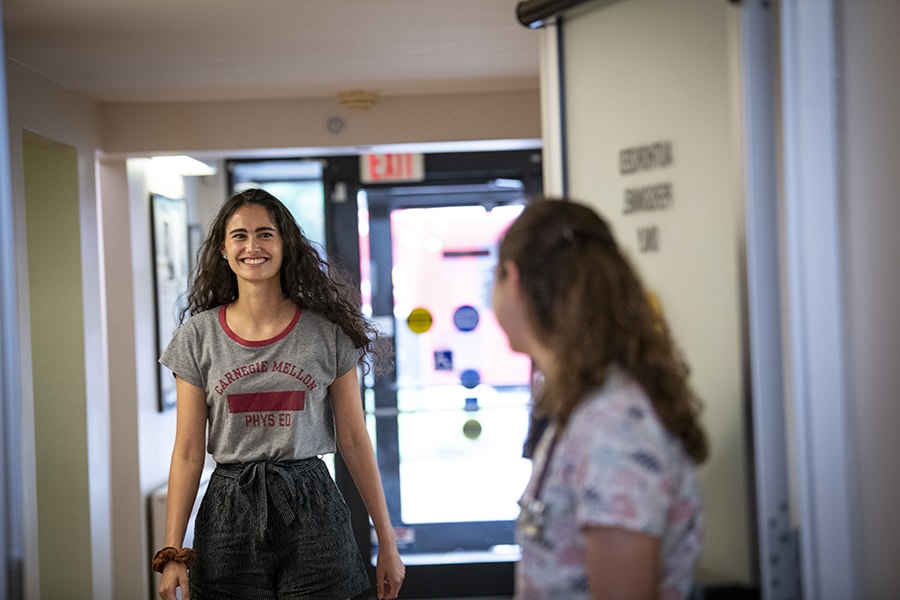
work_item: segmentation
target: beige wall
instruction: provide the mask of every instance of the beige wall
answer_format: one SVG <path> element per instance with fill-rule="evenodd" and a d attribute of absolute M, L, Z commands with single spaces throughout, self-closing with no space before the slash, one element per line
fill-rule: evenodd
<path fill-rule="evenodd" d="M 537 87 L 533 90 L 476 94 L 455 94 L 381 98 L 374 107 L 364 111 L 348 111 L 333 99 L 317 99 L 247 102 L 168 103 L 143 104 L 127 103 L 103 105 L 103 146 L 107 153 L 143 154 L 176 150 L 218 153 L 246 150 L 326 149 L 366 147 L 371 145 L 490 140 L 540 139 L 540 103 Z M 329 132 L 327 124 L 332 116 L 343 119 L 343 129 L 337 134 Z"/>
<path fill-rule="evenodd" d="M 610 222 L 619 241 L 643 277 L 650 291 L 657 295 L 670 326 L 691 367 L 691 382 L 706 406 L 702 417 L 711 441 L 711 458 L 698 470 L 706 508 L 705 541 L 697 578 L 706 583 L 754 583 L 749 471 L 741 302 L 742 199 L 735 100 L 731 83 L 735 58 L 730 52 L 736 10 L 727 3 L 702 0 L 630 0 L 576 12 L 563 22 L 568 182 L 570 196 L 594 205 Z M 669 143 L 672 163 L 624 174 L 619 165 L 622 150 L 658 142 Z M 656 210 L 626 211 L 625 193 L 660 184 L 671 185 L 671 202 Z M 642 236 L 655 234 L 656 248 L 642 248 Z"/>
<path fill-rule="evenodd" d="M 85 376 L 80 229 L 71 225 L 78 222 L 77 171 L 77 154 L 74 148 L 32 135 L 26 135 L 24 145 L 30 327 L 34 395 L 35 443 L 38 531 L 40 563 L 46 566 L 40 573 L 41 594 L 46 598 L 92 597 L 91 553 L 72 551 L 86 546 L 91 537 L 89 479 L 88 475 L 87 408 Z"/>

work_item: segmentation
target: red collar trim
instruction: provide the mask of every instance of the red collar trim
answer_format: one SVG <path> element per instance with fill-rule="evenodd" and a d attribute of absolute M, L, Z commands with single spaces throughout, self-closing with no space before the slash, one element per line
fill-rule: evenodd
<path fill-rule="evenodd" d="M 299 320 L 303 310 L 298 306 L 291 321 L 284 330 L 272 338 L 264 340 L 247 340 L 239 336 L 227 325 L 226 312 L 227 305 L 223 305 L 219 307 L 218 318 L 220 325 L 225 333 L 232 339 L 243 346 L 256 347 L 272 344 L 282 339 L 289 334 Z"/>

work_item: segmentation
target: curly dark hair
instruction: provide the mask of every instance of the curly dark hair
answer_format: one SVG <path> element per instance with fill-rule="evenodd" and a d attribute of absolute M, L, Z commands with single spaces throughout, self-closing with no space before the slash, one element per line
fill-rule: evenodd
<path fill-rule="evenodd" d="M 221 208 L 211 224 L 206 238 L 200 248 L 193 281 L 181 319 L 235 301 L 238 296 L 237 278 L 222 257 L 227 224 L 235 211 L 244 206 L 252 204 L 264 206 L 283 240 L 283 258 L 280 279 L 282 293 L 301 308 L 317 312 L 339 326 L 350 338 L 356 347 L 364 349 L 362 360 L 368 355 L 376 371 L 381 372 L 391 367 L 390 350 L 380 340 L 377 328 L 360 313 L 360 294 L 358 286 L 352 284 L 349 277 L 335 265 L 327 263 L 299 227 L 290 211 L 273 195 L 262 189 L 248 189 L 232 196 Z"/>
<path fill-rule="evenodd" d="M 518 267 L 529 320 L 538 337 L 557 357 L 563 357 L 552 376 L 545 373 L 543 391 L 535 401 L 535 415 L 550 418 L 564 426 L 578 404 L 605 381 L 610 366 L 615 364 L 627 371 L 643 388 L 666 429 L 681 440 L 687 453 L 695 463 L 702 463 L 708 456 L 707 438 L 699 423 L 700 403 L 688 383 L 689 367 L 676 347 L 665 321 L 652 305 L 636 272 L 620 251 L 606 222 L 589 207 L 571 201 L 556 199 L 534 199 L 509 228 L 500 244 L 498 277 L 504 277 L 503 263 L 509 259 Z"/>

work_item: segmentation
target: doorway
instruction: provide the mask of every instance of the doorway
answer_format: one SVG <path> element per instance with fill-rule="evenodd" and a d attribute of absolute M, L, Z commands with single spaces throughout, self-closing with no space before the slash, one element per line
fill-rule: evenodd
<path fill-rule="evenodd" d="M 525 356 L 511 352 L 491 310 L 490 300 L 497 241 L 524 206 L 521 190 L 472 189 L 361 190 L 361 225 L 368 223 L 368 239 L 361 239 L 361 249 L 368 243 L 371 251 L 368 283 L 371 315 L 394 340 L 397 367 L 387 376 L 365 381 L 365 408 L 399 545 L 413 584 L 421 579 L 422 591 L 406 591 L 421 597 L 432 590 L 446 593 L 447 578 L 460 581 L 454 574 L 462 570 L 481 572 L 485 581 L 472 585 L 471 594 L 511 593 L 511 566 L 519 556 L 514 540 L 514 521 L 518 513 L 517 499 L 529 476 L 530 464 L 520 453 L 528 422 L 530 364 Z"/>
<path fill-rule="evenodd" d="M 489 305 L 498 239 L 529 198 L 542 190 L 540 149 L 494 152 L 424 154 L 424 174 L 417 181 L 363 184 L 360 177 L 360 156 L 316 158 L 321 167 L 321 212 L 325 221 L 323 245 L 330 259 L 359 276 L 364 311 L 394 344 L 396 368 L 386 376 L 366 376 L 363 391 L 367 423 L 375 448 L 392 522 L 407 570 L 403 594 L 415 598 L 512 596 L 513 570 L 519 555 L 514 539 L 514 521 L 518 514 L 517 500 L 530 474 L 530 462 L 521 455 L 528 425 L 531 367 L 526 356 L 511 352 Z M 378 555 L 371 524 L 344 464 L 337 455 L 332 469 L 351 510 L 357 542 L 374 578 L 374 558 Z M 257 170 L 250 179 L 268 188 L 273 184 Z M 228 168 L 232 172 L 251 169 L 247 163 Z"/>

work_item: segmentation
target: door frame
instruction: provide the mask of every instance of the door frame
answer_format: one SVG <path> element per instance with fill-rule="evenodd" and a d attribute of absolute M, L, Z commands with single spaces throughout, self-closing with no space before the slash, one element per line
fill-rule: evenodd
<path fill-rule="evenodd" d="M 525 189 L 516 191 L 519 196 L 534 197 L 541 195 L 543 171 L 541 149 L 442 153 L 424 155 L 425 179 L 417 182 L 362 185 L 360 179 L 359 156 L 336 157 L 326 158 L 324 173 L 326 196 L 330 198 L 326 207 L 328 253 L 339 261 L 342 268 L 358 278 L 360 274 L 357 195 L 361 189 L 379 190 L 423 186 L 444 187 L 457 190 L 502 179 L 514 179 L 522 182 Z M 495 596 L 512 596 L 515 562 L 408 565 L 403 595 L 420 598 Z M 354 534 L 363 557 L 371 557 L 373 548 L 368 514 L 339 453 L 335 458 L 336 480 L 350 509 Z M 410 197 L 369 207 L 370 213 L 387 221 L 389 241 L 389 216 L 392 209 L 422 206 L 420 198 L 410 204 Z M 375 379 L 376 394 L 395 394 L 395 373 Z M 385 297 L 373 298 L 373 309 L 377 302 L 389 302 L 392 308 L 392 290 L 388 287 Z M 379 429 L 378 437 L 391 436 L 396 440 L 397 431 L 395 419 L 393 432 Z M 388 471 L 399 468 L 399 459 L 393 464 L 378 465 Z M 386 485 L 385 495 L 400 493 Z M 367 558 L 366 564 L 374 580 L 374 568 Z M 378 234 L 372 230 L 370 220 L 370 239 Z M 448 205 L 444 201 L 432 205 Z"/>

